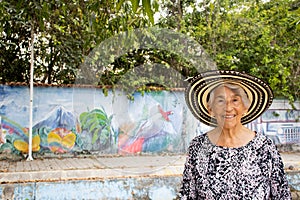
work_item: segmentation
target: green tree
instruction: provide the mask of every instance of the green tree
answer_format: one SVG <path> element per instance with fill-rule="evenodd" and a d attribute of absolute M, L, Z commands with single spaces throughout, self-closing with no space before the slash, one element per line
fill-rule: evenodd
<path fill-rule="evenodd" d="M 34 79 L 35 82 L 61 84 L 74 83 L 78 69 L 90 51 L 102 41 L 116 34 L 136 27 L 145 26 L 150 23 L 144 16 L 140 17 L 142 10 L 135 10 L 134 13 L 130 3 L 125 2 L 117 8 L 115 1 L 99 1 L 95 0 L 87 1 L 83 1 L 75 0 L 71 2 L 66 0 L 60 1 L 49 0 L 43 1 L 32 1 L 23 0 L 19 1 L 1 1 L 0 4 L 0 53 L 0 81 L 5 82 L 18 81 L 25 82 L 29 82 L 30 51 L 31 35 L 32 30 L 35 36 L 34 47 L 35 58 Z M 148 5 L 147 1 L 144 5 Z M 145 9 L 146 11 L 150 8 Z"/>
<path fill-rule="evenodd" d="M 278 0 L 265 3 L 258 1 L 249 1 L 251 2 L 225 0 L 212 3 L 209 1 L 202 1 L 199 5 L 193 2 L 191 7 L 193 12 L 184 13 L 184 25 L 181 31 L 191 35 L 206 49 L 216 62 L 219 69 L 233 69 L 246 72 L 261 78 L 270 84 L 274 91 L 277 98 L 288 98 L 291 102 L 299 98 L 299 36 L 299 1 L 288 1 Z"/>
<path fill-rule="evenodd" d="M 35 81 L 45 83 L 63 83 L 72 81 L 75 76 L 74 70 L 80 61 L 83 53 L 84 40 L 80 40 L 86 35 L 85 27 L 79 26 L 82 25 L 83 16 L 81 8 L 76 2 L 67 4 L 65 2 L 47 1 L 42 2 L 38 1 L 25 1 L 19 1 L 1 2 L 1 15 L 0 19 L 1 23 L 1 72 L 0 76 L 2 82 L 15 81 L 29 81 L 30 50 L 31 36 L 31 31 L 33 31 L 35 38 L 34 46 L 35 60 Z M 12 59 L 7 59 L 8 56 Z"/>
<path fill-rule="evenodd" d="M 292 101 L 299 98 L 299 20 L 299 0 L 290 1 L 280 0 L 274 0 L 266 3 L 256 0 L 249 1 L 239 0 L 210 1 L 178 0 L 156 0 L 84 1 L 75 0 L 71 2 L 65 0 L 58 2 L 53 0 L 39 1 L 0 1 L 0 52 L 0 82 L 19 81 L 28 82 L 29 76 L 31 31 L 35 33 L 35 82 L 63 84 L 76 82 L 83 83 L 90 77 L 94 84 L 107 85 L 113 85 L 117 83 L 131 70 L 143 65 L 148 66 L 143 69 L 145 73 L 153 71 L 153 64 L 161 64 L 180 73 L 184 77 L 195 75 L 199 71 L 195 70 L 193 60 L 182 55 L 186 51 L 197 51 L 195 45 L 186 45 L 191 41 L 186 38 L 193 38 L 201 44 L 215 62 L 220 69 L 233 69 L 247 72 L 260 77 L 270 84 L 275 92 L 276 97 L 288 98 Z M 109 42 L 112 37 L 125 35 L 131 38 L 130 33 L 139 28 L 146 28 L 144 32 L 130 45 L 126 42 L 113 45 L 114 49 L 98 49 L 99 45 Z M 163 30 L 158 28 L 165 28 L 186 36 L 171 40 L 163 38 Z M 153 83 L 163 84 L 173 82 L 170 78 L 178 79 L 178 75 L 168 77 L 159 76 L 153 78 Z M 132 86 L 148 84 L 142 80 L 128 80 L 128 84 Z M 80 76 L 85 68 L 96 72 L 85 77 Z M 168 48 L 158 49 L 153 43 L 162 41 Z M 154 13 L 161 11 L 161 16 L 158 22 L 154 21 Z M 107 62 L 102 62 L 100 57 L 108 57 Z M 180 49 L 183 53 L 173 52 L 174 48 Z M 183 86 L 180 83 L 171 87 Z M 151 27 L 155 27 L 157 31 L 153 29 L 146 31 Z M 134 48 L 126 48 L 133 44 Z"/>

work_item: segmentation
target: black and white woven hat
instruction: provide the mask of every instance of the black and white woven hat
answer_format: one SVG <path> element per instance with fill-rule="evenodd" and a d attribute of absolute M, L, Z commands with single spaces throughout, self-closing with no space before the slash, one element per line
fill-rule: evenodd
<path fill-rule="evenodd" d="M 217 126 L 217 120 L 210 115 L 208 109 L 207 104 L 210 92 L 219 85 L 227 82 L 229 83 L 236 84 L 242 87 L 246 93 L 251 103 L 246 114 L 242 117 L 241 122 L 242 124 L 246 124 L 256 119 L 272 104 L 273 98 L 273 94 L 272 90 L 269 85 L 260 79 L 256 77 L 243 73 L 237 71 L 225 70 L 214 70 L 199 74 L 188 80 L 189 84 L 185 90 L 185 94 L 186 102 L 193 115 L 203 123 L 210 126 Z"/>

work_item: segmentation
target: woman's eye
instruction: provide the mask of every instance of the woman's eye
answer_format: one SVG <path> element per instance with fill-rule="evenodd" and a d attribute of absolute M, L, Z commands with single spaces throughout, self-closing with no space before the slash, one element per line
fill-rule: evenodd
<path fill-rule="evenodd" d="M 236 98 L 232 100 L 235 105 L 239 104 L 240 103 L 240 99 L 238 98 Z"/>
<path fill-rule="evenodd" d="M 218 102 L 217 103 L 221 104 L 225 102 L 224 100 L 220 99 L 216 101 Z"/>

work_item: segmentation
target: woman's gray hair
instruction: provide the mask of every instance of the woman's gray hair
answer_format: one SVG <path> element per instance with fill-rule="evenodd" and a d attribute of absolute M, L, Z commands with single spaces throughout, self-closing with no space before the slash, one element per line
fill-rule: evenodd
<path fill-rule="evenodd" d="M 226 87 L 230 89 L 233 93 L 241 97 L 242 101 L 244 105 L 247 109 L 250 107 L 250 103 L 251 103 L 244 89 L 240 86 L 236 84 L 224 83 L 223 83 L 211 90 L 209 94 L 209 98 L 208 102 L 207 102 L 210 108 L 212 108 L 213 101 L 216 89 L 220 88 L 221 87 Z"/>

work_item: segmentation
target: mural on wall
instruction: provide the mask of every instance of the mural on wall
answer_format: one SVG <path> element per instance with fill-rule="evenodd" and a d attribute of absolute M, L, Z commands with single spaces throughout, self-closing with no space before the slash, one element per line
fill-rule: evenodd
<path fill-rule="evenodd" d="M 112 115 L 110 116 L 109 117 L 103 108 L 101 109 L 94 109 L 94 110 L 81 113 L 79 117 L 82 131 L 80 135 L 82 142 L 81 141 L 82 147 L 82 149 L 85 150 L 100 151 L 108 148 L 115 143 L 115 139 L 111 123 L 112 121 Z"/>
<path fill-rule="evenodd" d="M 65 153 L 70 151 L 74 148 L 78 133 L 80 133 L 80 126 L 76 116 L 71 112 L 68 111 L 61 106 L 54 108 L 46 117 L 37 123 L 33 127 L 33 135 L 36 135 L 40 137 L 41 143 L 40 145 L 43 151 L 49 150 L 54 153 Z"/>
<path fill-rule="evenodd" d="M 285 108 L 274 109 L 271 108 L 265 112 L 260 121 L 258 124 L 259 125 L 262 132 L 269 137 L 276 143 L 274 144 L 289 144 L 300 143 L 300 123 L 299 119 L 300 115 L 300 110 L 293 110 L 289 108 L 283 109 Z"/>
<path fill-rule="evenodd" d="M 97 98 L 89 105 L 81 105 L 87 108 L 82 112 L 78 113 L 79 108 L 73 109 L 75 105 L 79 104 L 73 100 L 74 95 L 70 98 L 72 89 L 70 88 L 36 88 L 35 95 L 39 98 L 34 101 L 34 118 L 32 148 L 33 152 L 42 153 L 46 152 L 59 153 L 66 153 L 87 151 L 88 152 L 96 151 L 97 152 L 127 154 L 145 152 L 156 152 L 169 151 L 174 152 L 178 151 L 178 143 L 180 143 L 180 136 L 182 120 L 182 104 L 180 103 L 176 94 L 164 91 L 149 93 L 142 95 L 138 93 L 134 94 L 135 101 L 124 100 L 128 106 L 126 111 L 127 118 L 119 119 L 120 115 L 116 114 L 119 109 L 120 103 L 112 109 L 111 104 L 107 104 L 107 98 L 102 96 L 98 99 L 99 91 L 91 90 Z M 5 153 L 17 153 L 28 154 L 28 126 L 28 122 L 25 117 L 15 121 L 13 113 L 15 107 L 9 107 L 11 102 L 19 107 L 27 107 L 26 102 L 15 102 L 10 95 L 14 87 L 4 86 L 7 88 L 1 90 L 2 99 L 0 113 L 0 152 Z M 25 86 L 23 92 L 19 87 L 17 92 L 19 97 L 27 97 L 28 91 Z M 27 116 L 29 113 L 29 109 L 22 109 L 16 114 Z M 54 89 L 57 93 L 52 93 Z M 75 94 L 78 95 L 78 89 Z"/>
<path fill-rule="evenodd" d="M 128 106 L 128 113 L 127 120 L 120 120 L 119 126 L 118 149 L 120 154 L 147 152 L 159 152 L 166 151 L 175 152 L 180 150 L 179 143 L 180 145 L 180 140 L 182 120 L 182 104 L 180 100 L 176 95 L 177 94 L 164 91 L 156 92 L 147 93 L 145 96 L 137 95 L 135 96 L 135 100 Z"/>
<path fill-rule="evenodd" d="M 38 153 L 48 153 L 60 154 L 78 152 L 91 152 L 111 154 L 162 153 L 160 152 L 184 153 L 192 138 L 200 134 L 207 132 L 210 128 L 199 122 L 194 118 L 185 106 L 183 92 L 165 91 L 154 91 L 143 94 L 134 93 L 134 101 L 127 99 L 126 95 L 115 94 L 111 92 L 105 97 L 101 91 L 94 88 L 69 88 L 37 87 L 35 93 L 33 116 L 32 151 Z M 29 104 L 23 99 L 29 99 L 28 87 L 6 86 L 0 86 L 1 97 L 0 102 L 0 153 L 17 154 L 28 154 L 29 126 Z M 261 132 L 271 138 L 277 144 L 289 144 L 300 143 L 300 124 L 299 120 L 300 110 L 293 110 L 286 106 L 286 102 L 276 101 L 274 105 L 258 119 L 247 126 L 252 129 Z"/>
<path fill-rule="evenodd" d="M 1 152 L 10 153 L 17 153 L 15 152 L 27 153 L 28 151 L 28 129 L 26 128 L 21 127 L 20 125 L 13 121 L 3 116 L 0 117 L 1 121 L 0 134 L 1 138 L 0 143 L 0 150 Z M 40 139 L 39 135 L 34 134 L 32 138 L 32 149 L 35 153 L 36 152 L 40 150 Z"/>
<path fill-rule="evenodd" d="M 65 111 L 63 107 L 59 107 L 54 110 L 43 120 L 33 126 L 32 145 L 32 152 L 39 152 L 50 151 L 54 153 L 65 153 L 71 151 L 75 145 L 75 144 L 79 130 L 78 123 L 75 123 L 76 117 L 69 112 Z M 0 131 L 3 139 L 1 140 L 3 144 L 1 145 L 0 150 L 13 153 L 19 151 L 20 153 L 27 154 L 28 152 L 28 142 L 29 144 L 28 128 L 21 127 L 20 125 L 4 116 L 1 116 L 1 127 Z"/>

